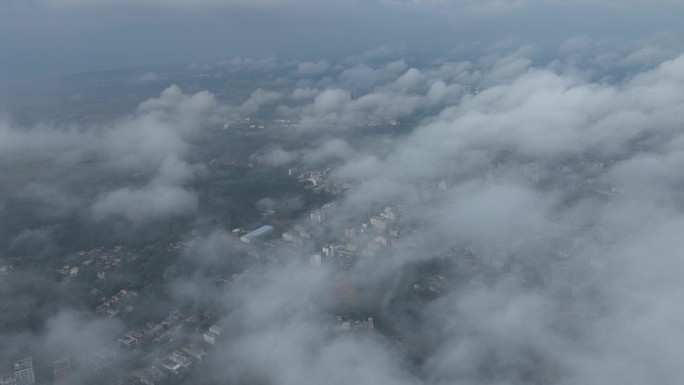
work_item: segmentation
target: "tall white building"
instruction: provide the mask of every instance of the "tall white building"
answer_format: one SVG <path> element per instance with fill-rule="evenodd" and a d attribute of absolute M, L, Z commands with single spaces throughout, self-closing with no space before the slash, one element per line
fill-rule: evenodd
<path fill-rule="evenodd" d="M 356 235 L 356 229 L 354 228 L 345 228 L 345 237 L 348 238 L 354 238 Z"/>
<path fill-rule="evenodd" d="M 35 380 L 32 360 L 31 356 L 14 362 L 14 372 L 17 385 L 31 385 L 35 384 Z"/>
<path fill-rule="evenodd" d="M 386 228 L 386 224 L 382 217 L 377 216 L 373 216 L 370 221 L 372 225 L 381 230 L 385 230 Z"/>
<path fill-rule="evenodd" d="M 398 218 L 397 214 L 392 207 L 385 207 L 384 212 L 380 215 L 384 218 L 388 220 L 393 222 L 397 220 Z"/>
<path fill-rule="evenodd" d="M 321 223 L 326 220 L 325 215 L 325 214 L 323 211 L 319 210 L 312 212 L 310 215 L 311 220 L 314 221 Z"/>

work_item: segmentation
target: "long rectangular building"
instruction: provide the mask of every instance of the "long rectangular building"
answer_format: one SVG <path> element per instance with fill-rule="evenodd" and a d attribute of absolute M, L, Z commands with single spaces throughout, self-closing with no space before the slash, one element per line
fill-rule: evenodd
<path fill-rule="evenodd" d="M 246 234 L 240 238 L 242 242 L 249 243 L 257 239 L 265 236 L 269 234 L 274 231 L 274 227 L 273 227 L 269 225 L 266 225 L 261 227 Z"/>

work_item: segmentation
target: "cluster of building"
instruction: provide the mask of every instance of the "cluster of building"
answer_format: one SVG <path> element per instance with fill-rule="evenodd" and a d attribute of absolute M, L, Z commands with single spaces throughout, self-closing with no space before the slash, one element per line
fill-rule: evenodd
<path fill-rule="evenodd" d="M 58 269 L 58 271 L 63 278 L 62 281 L 64 283 L 68 282 L 71 280 L 75 279 L 78 275 L 80 268 L 77 266 L 73 266 L 65 265 Z"/>
<path fill-rule="evenodd" d="M 442 289 L 442 286 L 445 280 L 445 276 L 438 274 L 434 276 L 428 276 L 423 279 L 414 282 L 412 286 L 413 290 L 420 293 L 424 292 L 428 292 L 436 294 L 440 293 Z"/>
<path fill-rule="evenodd" d="M 107 299 L 103 298 L 103 302 L 95 309 L 98 314 L 106 315 L 111 317 L 117 314 L 120 310 L 115 307 L 119 302 L 125 299 L 137 297 L 138 293 L 134 290 L 130 290 L 122 289 L 111 297 Z"/>
<path fill-rule="evenodd" d="M 338 266 L 343 266 L 347 267 L 351 265 L 355 256 L 368 257 L 373 257 L 386 252 L 394 245 L 401 241 L 404 235 L 412 233 L 413 229 L 403 220 L 398 207 L 387 206 L 376 215 L 371 216 L 365 221 L 355 226 L 349 226 L 344 229 L 344 235 L 339 237 L 337 242 L 328 244 L 322 248 L 322 254 L 328 259 L 336 261 Z"/>
<path fill-rule="evenodd" d="M 288 119 L 276 119 L 268 121 L 250 117 L 246 118 L 234 121 L 229 121 L 223 124 L 222 129 L 225 130 L 233 130 L 256 131 L 267 129 L 278 129 L 296 127 L 299 121 Z"/>
<path fill-rule="evenodd" d="M 548 177 L 548 173 L 539 163 L 533 162 L 528 163 L 520 164 L 519 168 L 522 175 L 531 181 L 536 182 L 540 182 Z"/>
<path fill-rule="evenodd" d="M 69 383 L 74 368 L 83 375 L 94 376 L 91 381 L 112 380 L 112 376 L 116 376 L 117 383 L 155 385 L 175 383 L 172 379 L 186 375 L 195 364 L 204 359 L 210 349 L 221 341 L 222 329 L 214 324 L 206 330 L 193 332 L 181 331 L 182 327 L 198 320 L 196 316 L 189 316 L 177 310 L 173 310 L 160 322 L 147 324 L 142 328 L 130 330 L 117 338 L 115 342 L 108 345 L 72 358 L 61 358 L 52 362 L 53 379 L 59 383 Z M 33 357 L 28 357 L 14 362 L 13 371 L 0 376 L 0 385 L 35 385 L 36 381 Z M 145 349 L 148 345 L 154 343 L 155 349 Z"/>
<path fill-rule="evenodd" d="M 355 124 L 356 127 L 395 127 L 401 125 L 401 124 L 398 120 L 389 118 L 381 118 L 370 115 L 356 121 Z"/>
<path fill-rule="evenodd" d="M 172 310 L 165 319 L 158 323 L 150 322 L 143 327 L 130 330 L 123 335 L 117 338 L 117 343 L 123 348 L 130 351 L 139 349 L 161 336 L 164 333 L 181 324 L 181 320 L 188 317 L 177 310 Z"/>
<path fill-rule="evenodd" d="M 607 162 L 601 161 L 584 160 L 574 163 L 561 163 L 553 165 L 544 165 L 538 162 L 531 162 L 523 163 L 518 166 L 519 175 L 533 183 L 547 182 L 556 183 L 562 183 L 564 176 L 569 175 L 575 176 L 579 175 L 583 176 L 582 186 L 576 186 L 586 192 L 591 192 L 608 195 L 622 192 L 623 188 L 618 184 L 610 180 L 606 177 L 604 172 L 608 166 Z M 505 168 L 502 163 L 495 169 L 490 170 L 488 176 L 496 174 L 499 170 Z"/>
<path fill-rule="evenodd" d="M 370 331 L 374 331 L 374 323 L 373 318 L 361 319 L 345 319 L 339 315 L 335 317 L 334 330 L 338 332 L 347 332 Z"/>
<path fill-rule="evenodd" d="M 30 356 L 16 361 L 13 364 L 13 373 L 0 376 L 0 385 L 32 385 L 36 383 L 35 378 L 33 364 L 33 360 Z"/>
<path fill-rule="evenodd" d="M 202 334 L 202 337 L 204 341 L 212 346 L 216 344 L 217 340 L 219 340 L 222 333 L 222 328 L 216 325 L 213 325 L 209 327 L 209 328 L 206 332 Z"/>
<path fill-rule="evenodd" d="M 163 383 L 168 380 L 168 375 L 156 366 L 152 364 L 152 366 L 146 368 L 135 372 L 131 376 L 132 380 L 136 383 L 140 384 L 149 385 L 158 385 Z"/>
<path fill-rule="evenodd" d="M 138 257 L 132 252 L 123 250 L 122 246 L 116 246 L 110 250 L 100 247 L 94 248 L 89 251 L 83 250 L 77 253 L 81 257 L 87 258 L 80 265 L 97 269 L 112 268 L 116 268 L 120 266 L 123 260 L 134 260 Z"/>
<path fill-rule="evenodd" d="M 18 360 L 13 363 L 13 372 L 4 375 L 0 375 L 0 385 L 32 385 L 36 383 L 33 361 L 33 357 L 27 357 L 22 359 Z M 53 372 L 54 380 L 61 380 L 67 378 L 71 373 L 71 363 L 69 359 L 61 359 L 53 362 Z"/>
<path fill-rule="evenodd" d="M 266 128 L 267 122 L 262 120 L 249 117 L 234 121 L 229 121 L 223 124 L 223 129 L 226 130 L 232 129 L 247 130 L 262 130 Z"/>
<path fill-rule="evenodd" d="M 288 168 L 288 175 L 295 177 L 300 181 L 310 183 L 310 188 L 317 192 L 326 192 L 338 195 L 343 193 L 351 187 L 351 183 L 347 182 L 338 182 L 329 177 L 329 174 L 332 169 L 328 168 L 321 170 L 315 169 L 311 170 L 305 167 L 299 168 Z"/>
<path fill-rule="evenodd" d="M 216 325 L 212 325 L 208 330 L 190 337 L 189 341 L 177 347 L 154 360 L 154 363 L 142 369 L 137 370 L 130 375 L 131 380 L 136 384 L 149 385 L 160 385 L 168 382 L 170 377 L 175 378 L 183 377 L 188 374 L 194 365 L 203 360 L 208 353 L 207 349 L 211 348 L 220 341 L 222 329 Z"/>
<path fill-rule="evenodd" d="M 218 129 L 228 130 L 259 131 L 266 129 L 282 129 L 296 127 L 300 124 L 299 120 L 291 119 L 282 119 L 264 120 L 251 117 L 247 117 L 242 119 L 224 122 L 223 126 L 219 126 Z M 395 127 L 401 124 L 398 120 L 389 118 L 381 118 L 369 115 L 359 119 L 354 124 L 355 127 L 382 127 L 386 126 Z M 351 92 L 350 97 L 353 101 L 354 97 Z"/>
<path fill-rule="evenodd" d="M 179 377 L 187 375 L 192 367 L 206 356 L 207 352 L 202 344 L 198 342 L 190 342 L 164 356 L 160 361 L 143 369 L 137 370 L 130 375 L 131 380 L 135 383 L 145 385 L 158 385 L 168 382 L 170 376 Z"/>
<path fill-rule="evenodd" d="M 344 248 L 350 252 L 355 252 L 364 257 L 373 257 L 389 248 L 394 244 L 400 241 L 403 235 L 410 233 L 412 230 L 401 218 L 398 208 L 387 206 L 377 215 L 371 216 L 368 221 L 360 224 L 360 226 L 348 227 L 344 229 Z"/>
<path fill-rule="evenodd" d="M 109 368 L 119 360 L 125 352 L 114 342 L 95 350 L 74 358 L 73 367 L 86 370 L 93 373 Z M 69 375 L 72 368 L 70 364 Z"/>
<path fill-rule="evenodd" d="M 386 253 L 394 246 L 402 241 L 407 234 L 411 234 L 415 232 L 409 225 L 399 207 L 389 206 L 384 207 L 378 214 L 366 217 L 364 221 L 355 225 L 348 226 L 343 229 L 343 233 L 335 226 L 331 222 L 337 215 L 335 203 L 329 203 L 311 212 L 306 220 L 298 222 L 289 230 L 282 234 L 283 240 L 297 246 L 312 244 L 321 245 L 320 252 L 309 256 L 309 261 L 311 265 L 319 267 L 325 264 L 331 264 L 340 268 L 346 269 L 352 266 L 358 257 L 374 257 Z M 331 228 L 333 232 L 332 237 L 330 232 Z"/>
<path fill-rule="evenodd" d="M 320 208 L 311 212 L 309 215 L 309 220 L 296 223 L 293 229 L 287 231 L 282 234 L 283 239 L 296 245 L 302 245 L 307 242 L 322 238 L 325 233 L 325 225 L 327 220 L 332 219 L 334 215 L 335 203 L 327 203 Z"/>
<path fill-rule="evenodd" d="M 107 272 L 119 269 L 126 263 L 130 263 L 134 261 L 138 258 L 136 254 L 128 250 L 124 250 L 122 246 L 116 246 L 111 249 L 99 247 L 94 248 L 88 251 L 84 250 L 77 253 L 75 257 L 81 261 L 73 265 L 63 265 L 58 271 L 63 277 L 63 282 L 67 282 L 78 277 L 79 273 L 84 270 L 93 271 L 97 272 L 98 280 L 105 281 L 107 276 Z"/>

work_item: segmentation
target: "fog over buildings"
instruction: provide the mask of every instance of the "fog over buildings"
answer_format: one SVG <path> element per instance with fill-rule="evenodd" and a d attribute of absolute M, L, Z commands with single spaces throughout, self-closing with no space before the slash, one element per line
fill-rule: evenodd
<path fill-rule="evenodd" d="M 684 188 L 684 51 L 677 17 L 684 7 L 675 1 L 393 1 L 226 0 L 122 1 L 35 0 L 0 4 L 0 104 L 0 384 L 569 384 L 680 384 L 682 327 Z"/>

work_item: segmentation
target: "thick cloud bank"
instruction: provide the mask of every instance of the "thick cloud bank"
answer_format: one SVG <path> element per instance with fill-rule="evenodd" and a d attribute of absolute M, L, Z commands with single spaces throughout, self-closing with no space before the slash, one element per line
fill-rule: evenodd
<path fill-rule="evenodd" d="M 293 266 L 268 270 L 254 279 L 255 285 L 229 294 L 234 308 L 225 322 L 234 334 L 214 364 L 215 376 L 238 383 L 250 379 L 268 383 L 291 384 L 330 382 L 338 383 L 515 384 L 612 384 L 675 383 L 683 376 L 676 358 L 680 353 L 682 272 L 680 235 L 683 221 L 680 173 L 683 147 L 684 57 L 678 57 L 617 83 L 594 82 L 575 72 L 525 66 L 475 95 L 467 95 L 433 117 L 383 155 L 352 153 L 334 172 L 355 184 L 334 217 L 344 218 L 344 211 L 376 202 L 399 205 L 418 226 L 418 233 L 392 249 L 388 258 L 361 262 L 350 272 L 362 297 L 380 297 L 375 313 L 401 332 L 399 339 L 330 336 L 325 327 L 325 294 L 335 280 L 324 272 Z M 391 285 L 407 266 L 467 244 L 477 262 L 454 262 L 463 279 L 427 305 L 406 310 L 393 303 L 400 289 Z M 324 122 L 347 117 L 364 101 L 334 89 L 321 92 L 303 112 L 306 118 Z M 423 86 L 424 72 L 410 69 L 387 88 L 398 91 L 378 99 L 393 107 L 404 91 Z M 437 180 L 447 181 L 443 197 L 425 201 L 425 189 L 437 190 Z M 416 98 L 415 105 L 432 101 L 430 92 Z M 482 76 L 494 77 L 496 69 Z"/>

